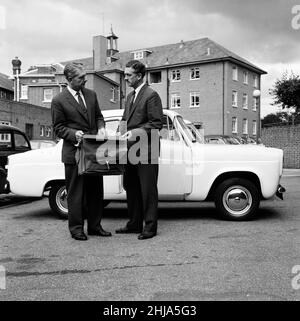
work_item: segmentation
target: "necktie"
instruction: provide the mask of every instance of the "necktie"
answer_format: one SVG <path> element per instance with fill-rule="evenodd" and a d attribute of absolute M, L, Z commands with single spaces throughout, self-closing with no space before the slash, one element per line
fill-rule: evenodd
<path fill-rule="evenodd" d="M 78 101 L 79 105 L 84 109 L 82 110 L 86 110 L 86 107 L 81 96 L 79 90 L 76 94 L 78 98 Z"/>
<path fill-rule="evenodd" d="M 131 112 L 134 102 L 136 91 L 135 93 L 135 89 L 133 92 L 133 95 L 132 95 L 129 107 L 129 114 Z"/>

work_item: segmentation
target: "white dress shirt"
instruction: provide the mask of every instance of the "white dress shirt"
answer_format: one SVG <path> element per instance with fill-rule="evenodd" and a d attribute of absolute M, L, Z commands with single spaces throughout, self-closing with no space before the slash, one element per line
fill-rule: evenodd
<path fill-rule="evenodd" d="M 72 95 L 79 104 L 77 93 L 78 92 L 74 90 L 69 86 L 67 86 L 67 88 Z M 82 91 L 80 90 L 79 92 L 84 103 L 85 107 L 87 107 Z"/>

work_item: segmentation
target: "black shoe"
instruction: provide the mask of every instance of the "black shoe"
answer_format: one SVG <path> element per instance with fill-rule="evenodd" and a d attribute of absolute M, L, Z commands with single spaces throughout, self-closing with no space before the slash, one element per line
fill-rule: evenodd
<path fill-rule="evenodd" d="M 138 237 L 139 240 L 142 240 L 151 238 L 155 236 L 157 234 L 153 232 L 142 232 Z"/>
<path fill-rule="evenodd" d="M 92 235 L 106 237 L 112 236 L 112 233 L 110 232 L 105 231 L 101 226 L 100 228 L 99 228 L 96 230 L 90 230 L 88 231 L 88 235 Z"/>
<path fill-rule="evenodd" d="M 72 238 L 76 239 L 74 240 L 86 241 L 88 239 L 84 232 L 81 232 L 77 233 L 71 234 Z"/>
<path fill-rule="evenodd" d="M 126 228 L 128 227 L 124 227 L 120 228 L 114 231 L 118 234 L 124 234 L 134 233 L 138 233 L 142 232 L 137 230 Z"/>

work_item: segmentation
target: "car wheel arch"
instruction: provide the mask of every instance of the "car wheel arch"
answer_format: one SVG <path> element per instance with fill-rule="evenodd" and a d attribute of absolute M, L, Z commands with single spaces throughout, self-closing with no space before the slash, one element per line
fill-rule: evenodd
<path fill-rule="evenodd" d="M 229 172 L 223 173 L 217 176 L 212 184 L 205 201 L 213 201 L 214 199 L 216 190 L 219 185 L 223 182 L 228 179 L 237 178 L 246 179 L 250 181 L 255 184 L 259 191 L 261 197 L 262 197 L 261 186 L 261 184 L 259 178 L 256 174 L 252 172 L 242 171 L 231 171 L 233 172 Z"/>

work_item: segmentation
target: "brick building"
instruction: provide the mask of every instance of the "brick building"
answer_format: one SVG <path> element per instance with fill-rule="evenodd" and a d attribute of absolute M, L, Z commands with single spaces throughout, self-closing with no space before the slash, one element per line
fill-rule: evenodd
<path fill-rule="evenodd" d="M 13 83 L 13 81 L 8 78 L 10 77 L 2 73 L 0 73 L 0 99 L 2 99 L 13 100 L 14 96 Z"/>
<path fill-rule="evenodd" d="M 191 121 L 203 123 L 206 134 L 235 134 L 255 137 L 260 137 L 260 98 L 253 98 L 253 90 L 261 88 L 261 75 L 267 73 L 246 60 L 207 38 L 161 46 L 121 52 L 117 48 L 117 37 L 111 29 L 111 34 L 106 37 L 100 35 L 93 38 L 93 56 L 87 58 L 71 60 L 82 63 L 87 72 L 87 87 L 96 91 L 102 109 L 117 109 L 124 108 L 124 99 L 131 89 L 126 86 L 123 72 L 126 62 L 132 59 L 141 60 L 147 67 L 146 81 L 160 94 L 164 108 L 175 110 Z M 68 61 L 50 65 L 36 66 L 19 76 L 20 82 L 20 101 L 42 106 L 49 108 L 52 97 L 66 85 L 63 73 L 63 68 Z"/>

